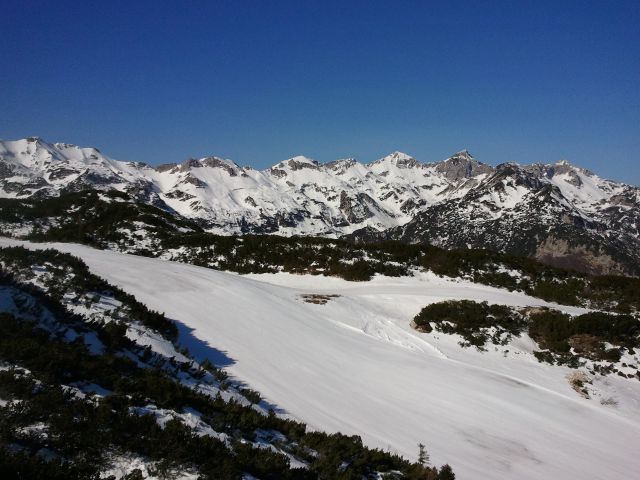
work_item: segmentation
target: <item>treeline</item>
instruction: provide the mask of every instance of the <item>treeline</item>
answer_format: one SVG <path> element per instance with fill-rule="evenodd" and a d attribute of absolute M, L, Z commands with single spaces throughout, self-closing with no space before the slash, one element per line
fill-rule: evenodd
<path fill-rule="evenodd" d="M 502 254 L 485 250 L 456 249 L 447 250 L 429 245 L 407 244 L 393 241 L 362 245 L 342 240 L 311 237 L 282 237 L 274 235 L 223 236 L 206 233 L 200 226 L 174 213 L 147 204 L 136 203 L 124 193 L 86 191 L 43 200 L 0 200 L 0 227 L 26 223 L 33 226 L 33 231 L 25 237 L 37 241 L 54 241 L 75 242 L 154 257 L 161 255 L 192 264 L 242 273 L 271 273 L 280 271 L 338 276 L 349 280 L 366 281 L 376 274 L 392 276 L 410 275 L 414 269 L 424 269 L 449 277 L 461 277 L 475 282 L 524 293 L 557 303 L 592 307 L 626 313 L 640 310 L 640 279 L 614 276 L 592 276 L 548 266 L 529 258 Z"/>
<path fill-rule="evenodd" d="M 474 282 L 515 291 L 521 291 L 529 295 L 566 305 L 588 306 L 621 312 L 640 311 L 640 279 L 628 277 L 606 276 L 592 276 L 548 266 L 527 258 L 506 255 L 484 250 L 445 250 L 431 245 L 410 245 L 391 241 L 378 244 L 357 245 L 341 240 L 311 237 L 281 237 L 272 235 L 221 236 L 205 233 L 187 233 L 166 238 L 161 242 L 159 252 L 172 254 L 176 260 L 203 266 L 244 273 L 272 273 L 280 271 L 338 276 L 349 280 L 366 281 L 376 274 L 392 276 L 411 275 L 414 269 L 430 270 L 439 275 L 466 278 Z"/>

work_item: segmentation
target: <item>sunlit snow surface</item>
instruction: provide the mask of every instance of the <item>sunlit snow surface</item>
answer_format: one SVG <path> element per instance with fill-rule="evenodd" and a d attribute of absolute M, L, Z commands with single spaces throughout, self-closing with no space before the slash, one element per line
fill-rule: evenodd
<path fill-rule="evenodd" d="M 163 311 L 180 324 L 181 338 L 195 353 L 227 364 L 228 370 L 289 414 L 319 429 L 361 435 L 368 445 L 387 449 L 415 459 L 419 442 L 426 444 L 434 464 L 450 463 L 460 479 L 496 478 L 523 479 L 558 478 L 603 479 L 633 479 L 640 470 L 640 456 L 636 454 L 640 439 L 640 382 L 610 376 L 594 385 L 617 399 L 618 406 L 601 405 L 597 399 L 582 399 L 569 386 L 565 376 L 570 370 L 538 363 L 529 352 L 534 346 L 526 336 L 502 350 L 482 353 L 457 346 L 457 337 L 414 332 L 408 323 L 424 304 L 450 298 L 466 298 L 512 305 L 539 305 L 545 302 L 524 295 L 425 274 L 410 278 L 376 278 L 370 282 L 353 283 L 331 278 L 282 274 L 241 276 L 193 266 L 102 251 L 71 244 L 37 244 L 38 249 L 51 246 L 81 257 L 93 272 L 126 290 L 155 310 Z M 306 293 L 340 294 L 323 306 L 304 302 L 299 295 Z M 21 243 L 1 239 L 0 245 Z"/>

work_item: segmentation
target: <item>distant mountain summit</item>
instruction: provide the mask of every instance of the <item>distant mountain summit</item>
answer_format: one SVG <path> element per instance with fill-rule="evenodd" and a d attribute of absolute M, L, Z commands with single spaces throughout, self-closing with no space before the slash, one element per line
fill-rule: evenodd
<path fill-rule="evenodd" d="M 240 166 L 231 160 L 213 156 L 153 167 L 143 163 L 115 161 L 94 148 L 84 148 L 64 143 L 49 144 L 36 136 L 20 140 L 0 142 L 0 198 L 49 198 L 65 192 L 91 189 L 123 191 L 137 201 L 158 206 L 174 214 L 198 221 L 207 230 L 221 234 L 274 233 L 285 235 L 347 236 L 356 241 L 399 240 L 409 242 L 426 242 L 449 248 L 485 248 L 534 257 L 549 263 L 591 272 L 640 274 L 640 188 L 603 179 L 589 171 L 562 161 L 556 163 L 523 165 L 508 163 L 494 167 L 478 161 L 465 149 L 440 162 L 423 163 L 403 152 L 395 152 L 367 165 L 350 158 L 321 164 L 305 156 L 296 156 L 263 170 Z"/>

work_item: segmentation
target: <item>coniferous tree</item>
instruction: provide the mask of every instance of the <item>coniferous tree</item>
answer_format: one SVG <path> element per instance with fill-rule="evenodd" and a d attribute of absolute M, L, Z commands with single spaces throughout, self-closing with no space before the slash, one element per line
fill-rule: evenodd
<path fill-rule="evenodd" d="M 430 456 L 426 449 L 425 445 L 421 443 L 418 444 L 419 452 L 418 459 L 418 463 L 424 466 L 425 465 L 430 465 Z"/>

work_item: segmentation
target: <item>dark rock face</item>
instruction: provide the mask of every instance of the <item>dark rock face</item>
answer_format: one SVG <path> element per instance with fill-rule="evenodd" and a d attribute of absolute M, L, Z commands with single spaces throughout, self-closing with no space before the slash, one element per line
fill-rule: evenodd
<path fill-rule="evenodd" d="M 294 171 L 306 169 L 318 170 L 320 168 L 318 162 L 314 161 L 302 161 L 294 159 L 291 159 L 285 162 L 291 170 Z"/>
<path fill-rule="evenodd" d="M 343 160 L 338 160 L 326 163 L 324 166 L 339 175 L 343 173 L 352 166 L 356 164 L 356 159 L 341 159 Z"/>
<path fill-rule="evenodd" d="M 263 216 L 262 220 L 259 224 L 247 222 L 243 217 L 242 222 L 243 234 L 266 234 L 275 233 L 279 231 L 281 227 L 289 227 L 297 225 L 302 222 L 308 217 L 307 212 L 299 211 L 287 212 L 281 211 L 272 216 Z"/>
<path fill-rule="evenodd" d="M 579 188 L 583 183 L 580 177 L 577 173 L 576 168 L 565 161 L 562 161 L 554 165 L 533 164 L 523 167 L 521 167 L 523 171 L 540 178 L 546 178 L 551 179 L 555 176 L 560 175 L 566 175 L 566 181 L 571 184 Z M 593 177 L 593 173 L 587 170 L 582 169 L 583 174 Z"/>
<path fill-rule="evenodd" d="M 155 167 L 155 170 L 162 173 L 163 172 L 170 171 L 174 169 L 179 166 L 175 163 L 165 163 L 167 164 L 162 164 Z"/>
<path fill-rule="evenodd" d="M 444 175 L 448 179 L 452 181 L 456 181 L 473 177 L 478 175 L 492 172 L 493 168 L 488 165 L 479 162 L 474 159 L 469 152 L 465 150 L 456 154 L 445 161 L 436 165 L 436 170 Z"/>
<path fill-rule="evenodd" d="M 272 175 L 277 178 L 283 178 L 287 176 L 287 172 L 281 169 L 275 168 L 271 168 L 269 171 L 271 175 Z"/>
<path fill-rule="evenodd" d="M 40 177 L 37 177 L 30 179 L 30 181 L 24 184 L 23 184 L 25 189 L 29 189 L 34 190 L 39 189 L 45 187 L 49 185 L 48 183 L 44 178 Z"/>
<path fill-rule="evenodd" d="M 218 157 L 207 157 L 201 161 L 202 165 L 205 166 L 215 168 L 220 168 L 227 172 L 231 176 L 238 176 L 237 170 Z"/>
<path fill-rule="evenodd" d="M 415 213 L 422 207 L 427 203 L 424 201 L 417 202 L 412 199 L 409 199 L 402 204 L 400 208 L 402 212 L 408 215 L 411 215 Z"/>
<path fill-rule="evenodd" d="M 195 198 L 196 197 L 192 195 L 185 192 L 181 190 L 173 190 L 166 193 L 165 192 L 165 196 L 171 199 L 188 200 Z"/>
<path fill-rule="evenodd" d="M 78 173 L 77 171 L 72 169 L 66 168 L 62 167 L 64 168 L 59 168 L 51 171 L 49 175 L 49 179 L 52 180 L 58 180 L 66 178 L 72 175 L 74 175 Z"/>
<path fill-rule="evenodd" d="M 5 179 L 14 175 L 13 169 L 12 165 L 6 163 L 0 162 L 0 180 Z"/>
<path fill-rule="evenodd" d="M 611 211 L 587 218 L 569 204 L 556 186 L 544 183 L 526 172 L 509 165 L 497 167 L 495 174 L 484 182 L 481 188 L 471 190 L 463 197 L 428 206 L 405 225 L 381 232 L 368 228 L 358 230 L 345 237 L 351 240 L 366 243 L 392 239 L 412 243 L 428 243 L 447 248 L 477 248 L 494 250 L 521 256 L 532 257 L 549 264 L 589 273 L 640 275 L 640 231 L 640 208 L 611 207 Z M 518 204 L 512 207 L 500 205 L 500 200 L 509 201 L 509 191 L 519 187 L 528 192 Z M 628 204 L 634 202 L 626 197 L 617 200 Z"/>
<path fill-rule="evenodd" d="M 563 268 L 575 270 L 591 274 L 608 274 L 623 275 L 631 272 L 621 263 L 613 258 L 612 254 L 616 254 L 608 248 L 603 248 L 597 244 L 581 243 L 571 242 L 567 240 L 558 239 L 550 234 L 537 248 L 533 257 L 542 262 Z"/>
<path fill-rule="evenodd" d="M 195 186 L 198 188 L 203 188 L 207 185 L 206 184 L 195 176 L 189 173 L 183 179 L 181 183 L 187 183 Z"/>
<path fill-rule="evenodd" d="M 114 174 L 106 175 L 88 171 L 80 174 L 77 178 L 68 184 L 65 188 L 66 191 L 71 191 L 76 192 L 89 189 L 102 189 L 111 187 L 115 183 L 120 183 L 122 180 Z"/>
<path fill-rule="evenodd" d="M 193 168 L 197 168 L 201 166 L 200 162 L 198 160 L 191 158 L 189 158 L 182 163 L 179 168 L 180 172 L 186 172 Z"/>
<path fill-rule="evenodd" d="M 129 185 L 125 188 L 125 192 L 136 202 L 149 204 L 164 210 L 172 211 L 160 197 L 151 183 L 141 180 Z"/>
<path fill-rule="evenodd" d="M 418 163 L 416 159 L 411 157 L 407 158 L 400 157 L 396 154 L 392 154 L 392 157 L 396 157 L 394 159 L 395 164 L 400 168 L 412 168 L 419 164 Z"/>
<path fill-rule="evenodd" d="M 3 189 L 6 193 L 10 194 L 14 194 L 19 192 L 24 191 L 24 185 L 23 183 L 13 182 L 4 182 L 3 185 Z"/>
<path fill-rule="evenodd" d="M 371 217 L 373 214 L 367 203 L 375 203 L 366 193 L 358 194 L 355 199 L 348 196 L 346 192 L 342 190 L 340 197 L 340 209 L 348 223 L 352 224 L 355 223 L 360 223 L 366 219 Z"/>

